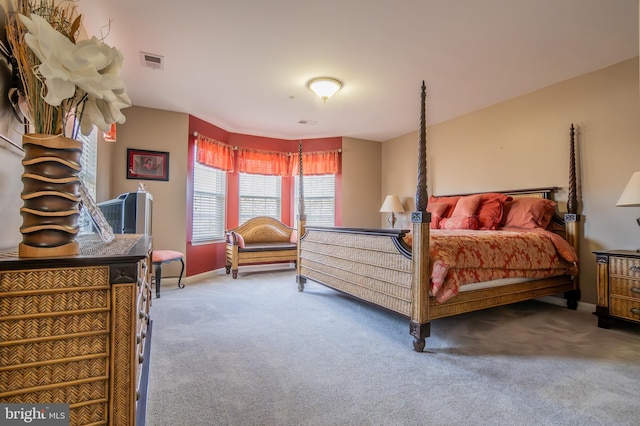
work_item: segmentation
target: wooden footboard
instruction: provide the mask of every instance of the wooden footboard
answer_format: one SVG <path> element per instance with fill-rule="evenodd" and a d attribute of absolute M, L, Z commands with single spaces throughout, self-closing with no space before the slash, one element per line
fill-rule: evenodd
<path fill-rule="evenodd" d="M 402 238 L 409 230 L 308 227 L 300 245 L 300 275 L 303 279 L 307 278 L 360 299 L 405 315 L 410 317 L 411 300 L 412 264 L 408 250 L 402 246 Z"/>

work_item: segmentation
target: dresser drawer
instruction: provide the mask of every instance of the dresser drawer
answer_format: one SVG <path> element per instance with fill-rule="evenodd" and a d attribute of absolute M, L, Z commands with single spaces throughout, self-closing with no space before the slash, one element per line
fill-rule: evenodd
<path fill-rule="evenodd" d="M 631 300 L 615 297 L 611 297 L 610 302 L 610 314 L 618 317 L 636 321 L 640 321 L 640 300 Z"/>
<path fill-rule="evenodd" d="M 640 259 L 634 258 L 612 256 L 609 260 L 609 272 L 611 277 L 625 277 L 634 278 L 640 280 Z"/>
<path fill-rule="evenodd" d="M 640 300 L 640 279 L 630 279 L 618 277 L 612 277 L 610 280 L 610 286 L 609 290 L 611 296 L 621 296 Z"/>

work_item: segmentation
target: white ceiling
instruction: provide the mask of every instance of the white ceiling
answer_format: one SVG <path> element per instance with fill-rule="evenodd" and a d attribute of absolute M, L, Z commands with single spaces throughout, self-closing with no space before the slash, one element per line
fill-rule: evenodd
<path fill-rule="evenodd" d="M 84 0 L 77 3 L 89 35 L 109 34 L 104 42 L 121 50 L 125 58 L 123 76 L 134 105 L 188 113 L 231 132 L 295 140 L 321 137 L 344 136 L 383 141 L 418 129 L 421 81 L 427 82 L 427 124 L 440 122 L 633 57 L 638 56 L 638 0 L 180 0 Z M 304 86 L 310 78 L 329 75 L 344 81 L 344 88 L 325 104 Z M 164 56 L 164 70 L 153 70 L 142 66 L 140 51 Z M 317 121 L 316 125 L 300 124 L 300 120 Z"/>

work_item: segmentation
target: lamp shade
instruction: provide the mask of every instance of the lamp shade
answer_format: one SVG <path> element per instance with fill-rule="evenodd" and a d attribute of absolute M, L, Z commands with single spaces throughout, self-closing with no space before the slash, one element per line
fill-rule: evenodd
<path fill-rule="evenodd" d="M 398 196 L 394 195 L 387 195 L 382 206 L 379 211 L 382 212 L 404 212 L 405 210 Z"/>
<path fill-rule="evenodd" d="M 616 206 L 625 207 L 631 207 L 640 206 L 640 172 L 635 172 L 631 177 L 616 204 Z"/>
<path fill-rule="evenodd" d="M 312 91 L 318 96 L 325 102 L 332 96 L 342 88 L 343 84 L 342 82 L 336 79 L 329 77 L 318 77 L 320 78 L 315 78 L 309 81 L 307 85 L 311 91 Z"/>

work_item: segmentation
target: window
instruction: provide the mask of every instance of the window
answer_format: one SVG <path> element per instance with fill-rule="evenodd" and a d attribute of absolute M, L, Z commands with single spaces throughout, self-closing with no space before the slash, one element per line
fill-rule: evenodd
<path fill-rule="evenodd" d="M 328 175 L 318 175 L 304 176 L 303 181 L 304 198 L 306 221 L 306 225 L 327 226 L 335 226 L 335 175 L 330 174 Z M 294 217 L 297 218 L 295 222 L 297 225 L 299 192 L 299 176 L 295 176 L 295 183 Z"/>
<path fill-rule="evenodd" d="M 77 138 L 83 145 L 83 150 L 80 161 L 82 168 L 80 174 L 80 178 L 87 188 L 89 192 L 95 199 L 96 195 L 97 167 L 97 127 L 94 126 L 92 132 L 88 135 L 83 135 L 79 131 Z"/>
<path fill-rule="evenodd" d="M 94 201 L 96 197 L 97 175 L 97 127 L 94 127 L 90 134 L 85 136 L 80 132 L 78 132 L 77 138 L 83 145 L 82 154 L 80 158 L 81 168 L 79 175 L 80 179 L 84 184 Z M 93 226 L 93 222 L 86 209 L 83 208 L 78 219 L 79 233 L 82 234 L 95 232 Z"/>
<path fill-rule="evenodd" d="M 194 184 L 193 207 L 192 238 L 192 242 L 202 242 L 223 239 L 225 228 L 225 203 L 226 181 L 226 172 L 215 168 L 203 165 L 197 162 L 196 148 L 194 145 Z"/>
<path fill-rule="evenodd" d="M 281 221 L 281 176 L 275 176 L 243 173 L 239 173 L 239 225 L 253 217 L 260 216 L 268 216 Z"/>

